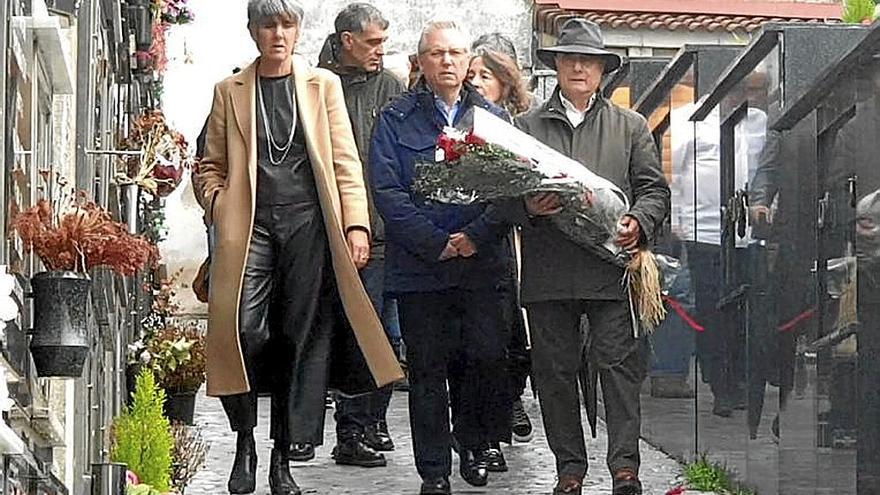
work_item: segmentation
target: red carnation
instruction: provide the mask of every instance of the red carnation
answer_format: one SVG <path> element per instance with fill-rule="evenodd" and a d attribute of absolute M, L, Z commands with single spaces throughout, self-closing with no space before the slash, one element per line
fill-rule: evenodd
<path fill-rule="evenodd" d="M 441 134 L 438 139 L 437 147 L 444 151 L 444 161 L 451 162 L 458 160 L 462 155 L 466 153 L 466 149 L 461 144 L 461 142 L 445 134 Z"/>
<path fill-rule="evenodd" d="M 466 136 L 464 142 L 466 145 L 481 146 L 486 145 L 486 141 L 483 139 L 473 134 L 472 130 Z"/>

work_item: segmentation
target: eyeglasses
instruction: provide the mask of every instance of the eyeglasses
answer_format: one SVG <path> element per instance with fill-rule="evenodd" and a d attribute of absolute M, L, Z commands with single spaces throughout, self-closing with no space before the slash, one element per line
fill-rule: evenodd
<path fill-rule="evenodd" d="M 451 48 L 449 49 L 432 49 L 423 51 L 422 53 L 435 60 L 442 60 L 447 54 L 453 59 L 460 59 L 466 57 L 469 51 L 465 48 Z"/>

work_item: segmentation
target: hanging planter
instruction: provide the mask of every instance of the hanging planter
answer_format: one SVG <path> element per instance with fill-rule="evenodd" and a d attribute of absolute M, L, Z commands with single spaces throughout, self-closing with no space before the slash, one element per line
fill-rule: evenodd
<path fill-rule="evenodd" d="M 88 308 L 91 281 L 87 274 L 67 271 L 38 272 L 31 280 L 34 308 L 34 322 L 30 345 L 31 352 L 39 377 L 80 377 L 89 351 Z"/>
<path fill-rule="evenodd" d="M 189 426 L 194 425 L 194 411 L 195 407 L 196 391 L 174 391 L 166 390 L 166 400 L 164 406 L 164 411 L 167 418 L 173 423 L 182 423 Z"/>
<path fill-rule="evenodd" d="M 128 134 L 120 143 L 121 149 L 140 152 L 139 154 L 127 157 L 119 162 L 119 168 L 115 177 L 116 183 L 122 186 L 136 185 L 153 196 L 162 198 L 167 196 L 177 188 L 185 170 L 191 167 L 193 159 L 188 149 L 188 145 L 183 135 L 169 126 L 161 110 L 146 110 L 132 123 Z"/>
<path fill-rule="evenodd" d="M 86 272 L 97 266 L 106 266 L 119 275 L 129 276 L 146 267 L 154 265 L 158 259 L 158 249 L 146 239 L 129 233 L 126 224 L 114 221 L 107 211 L 87 199 L 84 193 L 74 194 L 59 181 L 61 188 L 60 198 L 54 201 L 41 200 L 34 206 L 17 214 L 12 220 L 12 228 L 21 238 L 26 249 L 35 253 L 48 271 L 35 274 L 31 281 L 34 306 L 34 324 L 30 347 L 32 356 L 39 375 L 45 377 L 79 377 L 90 349 L 88 313 L 90 302 L 91 281 Z"/>

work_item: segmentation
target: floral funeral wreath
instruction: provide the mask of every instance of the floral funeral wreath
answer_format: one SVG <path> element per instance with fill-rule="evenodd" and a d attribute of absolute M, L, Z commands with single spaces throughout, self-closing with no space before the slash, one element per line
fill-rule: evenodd
<path fill-rule="evenodd" d="M 466 204 L 507 200 L 543 192 L 557 193 L 563 205 L 561 212 L 550 217 L 551 224 L 571 240 L 601 259 L 624 269 L 623 283 L 627 288 L 640 325 L 634 325 L 634 332 L 638 334 L 638 326 L 650 334 L 666 316 L 661 289 L 661 275 L 656 256 L 645 246 L 633 252 L 624 251 L 614 242 L 620 227 L 620 220 L 630 209 L 628 198 L 616 185 L 591 171 L 582 164 L 563 155 L 483 109 L 474 108 L 472 118 L 462 119 L 473 123 L 473 127 L 466 131 L 447 127 L 438 139 L 435 162 L 417 163 L 413 191 L 428 200 L 451 204 Z"/>

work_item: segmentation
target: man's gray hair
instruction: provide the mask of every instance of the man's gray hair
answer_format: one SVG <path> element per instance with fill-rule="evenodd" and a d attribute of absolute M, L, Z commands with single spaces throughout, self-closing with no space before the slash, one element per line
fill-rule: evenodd
<path fill-rule="evenodd" d="M 366 28 L 372 24 L 376 24 L 383 30 L 388 28 L 389 22 L 375 6 L 369 4 L 357 2 L 358 3 L 351 3 L 340 11 L 335 20 L 334 26 L 337 34 L 344 32 L 363 32 Z"/>
<path fill-rule="evenodd" d="M 441 30 L 454 30 L 458 31 L 464 35 L 464 32 L 456 22 L 451 20 L 435 20 L 427 23 L 423 29 L 420 36 L 417 49 L 417 53 L 421 54 L 425 49 L 426 38 L 433 32 Z"/>
<path fill-rule="evenodd" d="M 247 9 L 248 17 L 248 28 L 252 29 L 265 20 L 278 16 L 289 17 L 293 19 L 299 24 L 301 24 L 304 16 L 304 9 L 299 1 L 295 0 L 249 0 Z"/>

